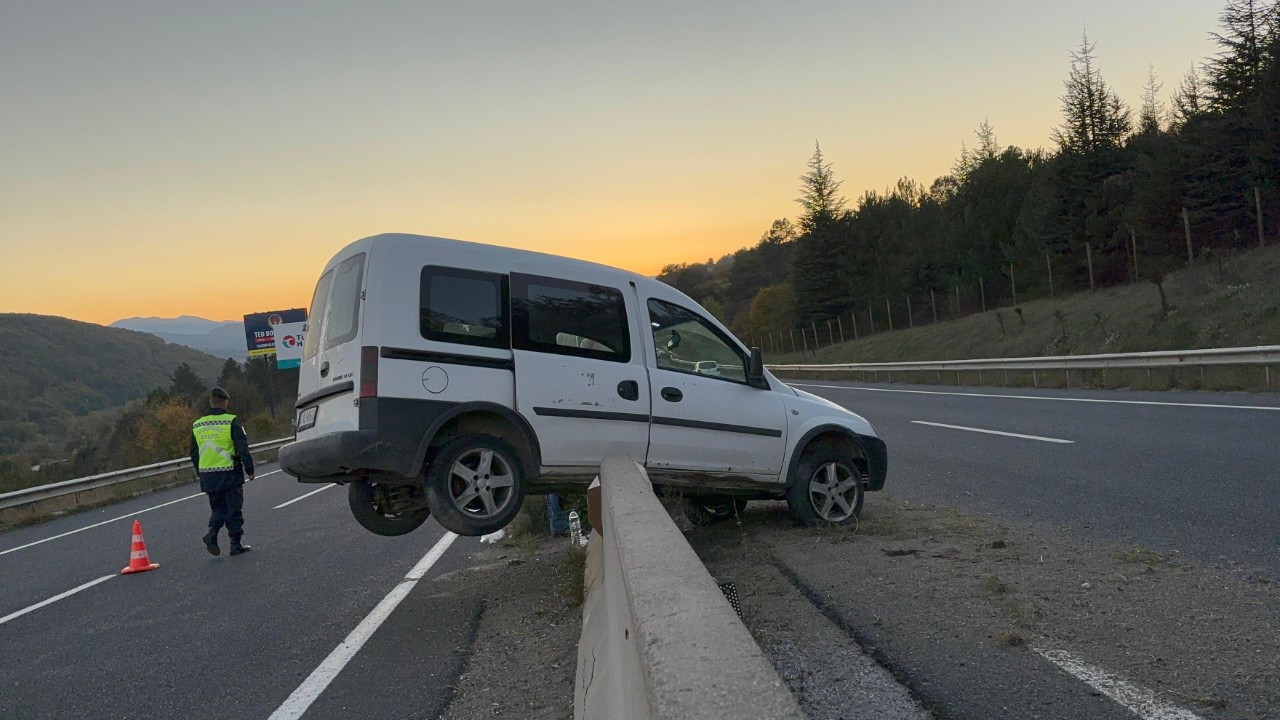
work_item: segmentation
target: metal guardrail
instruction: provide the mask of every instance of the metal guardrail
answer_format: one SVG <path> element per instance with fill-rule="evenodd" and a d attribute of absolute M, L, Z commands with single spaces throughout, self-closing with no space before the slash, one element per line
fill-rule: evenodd
<path fill-rule="evenodd" d="M 1280 345 L 1178 351 L 1035 357 L 882 363 L 862 363 L 807 365 L 768 365 L 770 370 L 815 372 L 944 371 L 1022 370 L 1027 371 L 1189 367 L 1235 365 L 1263 365 L 1280 364 Z"/>
<path fill-rule="evenodd" d="M 169 461 L 49 484 L 27 488 L 0 494 L 0 510 L 121 483 L 155 476 L 180 470 L 192 466 L 189 457 Z M 289 437 L 250 445 L 250 452 L 267 451 L 277 449 L 293 441 L 294 437 Z"/>

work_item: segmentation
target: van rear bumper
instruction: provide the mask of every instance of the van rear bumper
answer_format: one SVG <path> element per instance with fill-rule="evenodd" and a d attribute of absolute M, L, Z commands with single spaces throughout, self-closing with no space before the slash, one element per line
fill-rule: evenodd
<path fill-rule="evenodd" d="M 329 433 L 305 440 L 296 440 L 279 450 L 279 464 L 284 471 L 304 482 L 331 482 L 340 477 L 348 477 L 354 473 L 371 471 L 404 475 L 405 469 L 413 465 L 413 448 L 406 453 L 404 449 L 385 442 L 375 430 L 356 430 Z"/>

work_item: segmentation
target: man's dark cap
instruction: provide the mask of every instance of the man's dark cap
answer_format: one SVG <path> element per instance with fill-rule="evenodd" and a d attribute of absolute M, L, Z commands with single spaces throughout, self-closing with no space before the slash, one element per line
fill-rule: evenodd
<path fill-rule="evenodd" d="M 228 392 L 220 387 L 214 387 L 210 393 L 211 397 L 224 400 L 229 400 L 230 396 Z"/>

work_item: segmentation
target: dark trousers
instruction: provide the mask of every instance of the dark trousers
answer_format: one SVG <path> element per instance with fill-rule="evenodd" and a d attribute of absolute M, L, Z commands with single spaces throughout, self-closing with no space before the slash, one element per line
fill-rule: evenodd
<path fill-rule="evenodd" d="M 230 538 L 233 542 L 239 540 L 243 533 L 243 485 L 238 485 L 234 487 L 219 491 L 208 492 L 211 514 L 209 522 L 210 533 L 216 534 L 225 524 Z"/>

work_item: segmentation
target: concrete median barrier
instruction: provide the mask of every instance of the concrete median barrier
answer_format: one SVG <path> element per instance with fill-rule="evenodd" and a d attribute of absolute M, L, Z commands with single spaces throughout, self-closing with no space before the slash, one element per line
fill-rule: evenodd
<path fill-rule="evenodd" d="M 644 468 L 628 458 L 606 459 L 601 468 L 600 531 L 591 533 L 585 577 L 587 589 L 576 675 L 575 720 L 759 718 L 802 719 L 804 714 L 655 495 Z"/>

